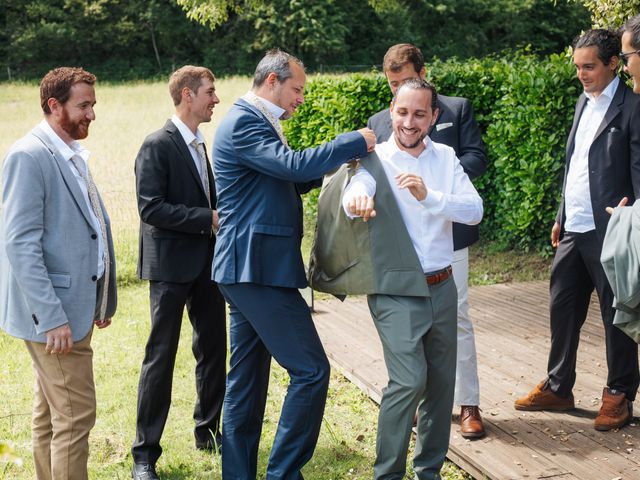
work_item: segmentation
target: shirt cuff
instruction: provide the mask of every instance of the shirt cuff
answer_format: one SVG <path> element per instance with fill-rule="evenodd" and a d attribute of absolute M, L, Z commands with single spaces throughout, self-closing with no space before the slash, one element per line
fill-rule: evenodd
<path fill-rule="evenodd" d="M 426 198 L 419 202 L 423 207 L 428 208 L 439 206 L 441 203 L 444 195 L 442 192 L 429 189 Z"/>

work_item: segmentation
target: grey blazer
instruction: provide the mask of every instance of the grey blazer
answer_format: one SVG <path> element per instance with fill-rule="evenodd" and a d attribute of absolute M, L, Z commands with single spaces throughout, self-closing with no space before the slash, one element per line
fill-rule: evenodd
<path fill-rule="evenodd" d="M 456 153 L 465 172 L 472 180 L 485 172 L 487 167 L 487 158 L 481 136 L 481 132 L 474 118 L 472 104 L 468 99 L 461 97 L 453 97 L 438 95 L 437 104 L 440 112 L 437 121 L 429 135 L 432 140 L 437 143 L 442 143 L 453 148 Z M 385 109 L 369 118 L 367 126 L 375 132 L 379 143 L 387 141 L 392 133 L 392 126 L 389 108 Z M 466 225 L 454 223 L 453 228 L 454 250 L 460 250 L 476 242 L 479 238 L 479 229 L 477 225 Z"/>
<path fill-rule="evenodd" d="M 0 225 L 0 328 L 12 336 L 31 341 L 46 342 L 45 332 L 66 323 L 71 327 L 74 342 L 84 338 L 91 329 L 96 308 L 98 247 L 98 232 L 94 229 L 86 203 L 72 171 L 42 130 L 37 126 L 27 135 L 14 144 L 4 161 L 2 180 L 2 205 Z M 108 245 L 112 260 L 108 296 L 107 317 L 111 317 L 116 309 L 115 257 L 108 216 L 102 204 L 103 212 L 107 223 Z"/>

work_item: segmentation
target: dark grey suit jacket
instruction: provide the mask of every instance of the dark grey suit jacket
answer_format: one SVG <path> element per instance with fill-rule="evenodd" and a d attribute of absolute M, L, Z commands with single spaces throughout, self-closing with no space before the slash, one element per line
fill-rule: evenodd
<path fill-rule="evenodd" d="M 598 241 L 602 244 L 610 216 L 605 210 L 606 206 L 616 206 L 622 198 L 627 196 L 631 205 L 640 195 L 640 95 L 637 95 L 621 80 L 602 122 L 597 131 L 589 151 L 589 181 L 591 200 Z M 563 194 L 556 219 L 561 226 L 561 232 L 564 233 L 565 212 L 564 207 L 564 194 L 566 186 L 566 180 L 571 158 L 574 151 L 576 131 L 587 100 L 584 94 L 578 98 L 572 127 L 567 144 L 565 173 L 563 185 Z"/>
<path fill-rule="evenodd" d="M 429 136 L 435 142 L 444 144 L 453 148 L 468 176 L 473 179 L 485 172 L 487 165 L 487 159 L 479 128 L 473 116 L 473 109 L 470 101 L 466 98 L 438 95 L 437 104 L 440 111 L 438 119 Z M 367 126 L 375 132 L 378 143 L 387 141 L 392 133 L 390 110 L 386 108 L 369 118 Z M 469 246 L 477 241 L 479 237 L 478 225 L 473 226 L 454 223 L 453 228 L 454 250 L 458 250 Z"/>
<path fill-rule="evenodd" d="M 174 123 L 169 119 L 163 128 L 147 136 L 136 158 L 135 168 L 138 209 L 141 218 L 140 229 L 138 271 L 140 278 L 151 280 L 184 283 L 192 281 L 211 264 L 215 239 L 211 234 L 212 226 L 212 210 L 209 206 L 200 177 L 188 147 Z M 215 186 L 210 164 L 207 162 L 212 206 L 215 210 L 216 201 Z"/>

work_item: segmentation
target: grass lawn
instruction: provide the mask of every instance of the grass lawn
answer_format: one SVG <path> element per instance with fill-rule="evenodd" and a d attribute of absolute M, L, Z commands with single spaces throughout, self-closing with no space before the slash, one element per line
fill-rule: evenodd
<path fill-rule="evenodd" d="M 138 376 L 149 327 L 148 287 L 136 281 L 138 218 L 136 210 L 133 165 L 137 151 L 145 136 L 162 126 L 174 111 L 166 84 L 157 82 L 120 85 L 97 84 L 97 116 L 85 145 L 92 153 L 91 168 L 112 220 L 120 283 L 118 312 L 111 327 L 94 333 L 93 343 L 98 405 L 97 422 L 91 436 L 90 479 L 129 479 L 131 460 L 129 451 L 135 432 L 135 415 Z M 375 436 L 378 407 L 338 373 L 332 376 L 321 436 L 314 457 L 304 469 L 305 478 L 323 480 L 352 478 L 371 479 L 375 450 Z M 162 442 L 164 452 L 158 464 L 159 473 L 163 479 L 217 479 L 221 477 L 220 458 L 197 451 L 193 446 L 194 363 L 190 347 L 191 328 L 185 318 L 174 378 L 172 406 Z M 30 440 L 30 423 L 33 375 L 28 354 L 22 343 L 0 332 L 0 396 L 0 443 L 8 442 L 23 464 L 3 463 L 0 448 L 0 478 L 25 479 L 34 477 Z M 490 244 L 471 249 L 470 281 L 475 285 L 505 281 L 547 278 L 549 261 L 536 256 L 500 251 Z M 37 86 L 33 84 L 3 84 L 0 93 L 0 154 L 3 158 L 11 144 L 41 120 Z M 288 379 L 286 373 L 274 363 L 260 449 L 259 479 L 263 477 Z M 213 122 L 200 126 L 210 147 L 215 128 L 235 99 L 248 90 L 251 81 L 243 76 L 217 80 L 216 86 L 221 102 L 214 111 Z M 446 479 L 467 478 L 462 471 L 447 463 L 443 474 Z"/>

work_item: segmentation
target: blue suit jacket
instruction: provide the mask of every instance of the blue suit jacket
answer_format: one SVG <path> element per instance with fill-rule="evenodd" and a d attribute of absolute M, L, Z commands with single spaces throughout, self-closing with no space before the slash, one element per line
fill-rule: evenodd
<path fill-rule="evenodd" d="M 220 284 L 249 283 L 292 288 L 304 288 L 307 284 L 300 248 L 303 230 L 301 194 L 304 184 L 320 178 L 329 171 L 350 160 L 367 154 L 366 142 L 360 133 L 352 132 L 340 135 L 334 141 L 302 151 L 293 151 L 283 144 L 273 127 L 260 112 L 246 101 L 239 99 L 230 110 L 217 129 L 213 148 L 214 170 L 220 220 L 220 228 L 217 236 L 213 266 L 213 279 Z"/>

